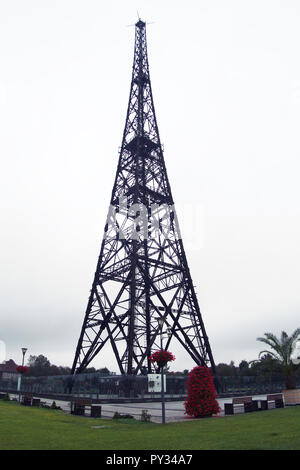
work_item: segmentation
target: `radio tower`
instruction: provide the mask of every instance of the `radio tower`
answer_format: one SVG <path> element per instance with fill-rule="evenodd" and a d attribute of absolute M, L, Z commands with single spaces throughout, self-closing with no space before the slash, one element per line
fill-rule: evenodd
<path fill-rule="evenodd" d="M 170 186 L 166 171 L 153 102 L 146 45 L 146 23 L 140 20 L 135 24 L 135 44 L 132 77 L 126 121 L 115 180 L 112 192 L 108 216 L 94 279 L 76 351 L 72 369 L 73 374 L 82 372 L 103 349 L 109 343 L 121 374 L 153 373 L 153 366 L 149 360 L 150 353 L 160 349 L 160 330 L 157 319 L 163 317 L 165 326 L 170 332 L 164 349 L 168 349 L 171 341 L 176 340 L 188 353 L 196 365 L 208 365 L 215 374 L 215 365 L 194 289 L 178 225 Z"/>

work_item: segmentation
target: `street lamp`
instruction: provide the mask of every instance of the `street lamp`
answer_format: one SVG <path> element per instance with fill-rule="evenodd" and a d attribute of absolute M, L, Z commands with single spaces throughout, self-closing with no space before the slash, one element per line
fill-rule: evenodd
<path fill-rule="evenodd" d="M 18 378 L 18 382 L 19 398 L 19 403 L 21 400 L 21 384 L 22 372 Z M 22 360 L 22 368 L 24 365 L 24 359 L 27 349 L 28 348 L 23 347 L 22 349 L 21 347 L 23 357 Z"/>
<path fill-rule="evenodd" d="M 164 366 L 162 365 L 160 369 L 161 375 L 161 393 L 162 413 L 162 424 L 165 424 L 165 401 L 164 380 Z M 165 321 L 165 317 L 159 317 L 158 319 L 157 317 L 158 324 L 160 328 L 160 346 L 161 352 L 163 349 L 163 326 Z M 171 329 L 169 326 L 167 329 L 167 334 L 169 338 L 171 335 Z"/>
<path fill-rule="evenodd" d="M 21 348 L 23 356 L 22 362 L 22 366 L 24 366 L 24 359 L 27 349 L 28 348 L 23 348 L 25 347 Z"/>

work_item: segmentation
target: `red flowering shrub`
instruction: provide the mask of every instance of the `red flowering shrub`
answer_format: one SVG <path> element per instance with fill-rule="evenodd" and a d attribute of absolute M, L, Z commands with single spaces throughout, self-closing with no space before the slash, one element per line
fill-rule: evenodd
<path fill-rule="evenodd" d="M 187 398 L 184 404 L 185 406 L 185 414 L 195 417 L 201 417 L 210 416 L 214 414 L 218 414 L 221 410 L 216 399 L 216 393 L 212 376 L 208 367 L 204 366 L 197 366 L 190 372 L 187 384 Z"/>
<path fill-rule="evenodd" d="M 29 368 L 26 366 L 17 366 L 16 371 L 17 369 L 17 372 L 21 373 L 25 373 L 29 371 Z"/>
<path fill-rule="evenodd" d="M 156 364 L 160 367 L 163 367 L 167 362 L 176 360 L 175 359 L 175 357 L 171 352 L 164 350 L 159 350 L 161 351 L 157 351 L 150 356 L 149 359 L 151 363 L 158 363 Z"/>

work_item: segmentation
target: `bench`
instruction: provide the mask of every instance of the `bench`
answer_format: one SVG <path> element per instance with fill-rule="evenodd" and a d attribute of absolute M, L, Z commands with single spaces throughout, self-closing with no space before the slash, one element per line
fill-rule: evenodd
<path fill-rule="evenodd" d="M 73 399 L 71 403 L 71 413 L 75 415 L 85 416 L 85 407 L 87 406 L 91 407 L 92 405 L 92 400 L 90 399 L 77 397 Z"/>
<path fill-rule="evenodd" d="M 93 404 L 91 399 L 77 397 L 72 400 L 71 405 L 71 414 L 79 415 L 80 416 L 84 416 L 85 414 L 85 407 L 90 407 L 91 411 L 90 417 L 100 418 L 102 409 L 101 405 L 97 404 Z"/>
<path fill-rule="evenodd" d="M 91 406 L 91 417 L 98 418 L 100 418 L 101 417 L 101 413 L 102 409 L 101 405 L 97 404 Z"/>
<path fill-rule="evenodd" d="M 274 403 L 275 406 L 273 407 L 278 408 L 283 408 L 284 406 L 283 397 L 282 393 L 277 393 L 279 394 L 271 394 L 267 395 L 267 399 L 266 399 L 269 409 L 269 403 Z"/>
<path fill-rule="evenodd" d="M 268 394 L 266 398 L 267 399 L 263 399 L 255 400 L 258 404 L 258 409 L 261 410 L 266 410 L 274 408 L 280 408 L 284 407 L 283 397 L 284 396 L 280 393 L 276 394 Z M 271 406 L 268 405 L 271 404 Z"/>
<path fill-rule="evenodd" d="M 31 394 L 24 394 L 22 397 L 22 404 L 26 406 L 30 406 L 32 405 L 33 395 Z"/>
<path fill-rule="evenodd" d="M 40 398 L 32 398 L 32 406 L 37 406 L 39 407 L 41 403 L 41 402 Z"/>
<path fill-rule="evenodd" d="M 225 415 L 233 415 L 235 408 L 239 407 L 239 408 L 243 407 L 245 412 L 267 410 L 271 408 L 280 408 L 284 407 L 283 395 L 280 393 L 276 394 L 268 394 L 266 399 L 253 400 L 252 397 L 241 397 L 233 398 L 231 403 L 225 403 L 224 406 Z M 271 407 L 268 405 L 271 404 Z"/>
<path fill-rule="evenodd" d="M 232 399 L 232 403 L 225 403 L 224 406 L 225 415 L 233 415 L 236 408 L 242 409 L 245 412 L 257 411 L 257 403 L 253 401 L 251 396 L 247 396 L 249 397 L 237 397 Z"/>

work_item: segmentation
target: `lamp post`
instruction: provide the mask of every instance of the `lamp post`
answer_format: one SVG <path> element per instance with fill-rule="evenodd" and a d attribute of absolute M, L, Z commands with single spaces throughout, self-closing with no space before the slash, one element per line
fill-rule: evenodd
<path fill-rule="evenodd" d="M 18 383 L 19 397 L 19 403 L 21 400 L 21 385 L 22 373 L 18 379 Z M 24 365 L 24 359 L 27 349 L 28 348 L 23 347 L 22 349 L 21 347 L 23 357 L 22 358 L 22 368 Z"/>
<path fill-rule="evenodd" d="M 161 376 L 161 393 L 162 413 L 162 424 L 165 424 L 165 400 L 164 379 L 164 366 L 163 364 L 160 368 Z M 163 326 L 165 319 L 165 317 L 159 317 L 157 319 L 160 329 L 160 348 L 162 352 L 163 350 Z M 170 328 L 167 328 L 167 333 L 170 338 L 171 334 Z"/>

